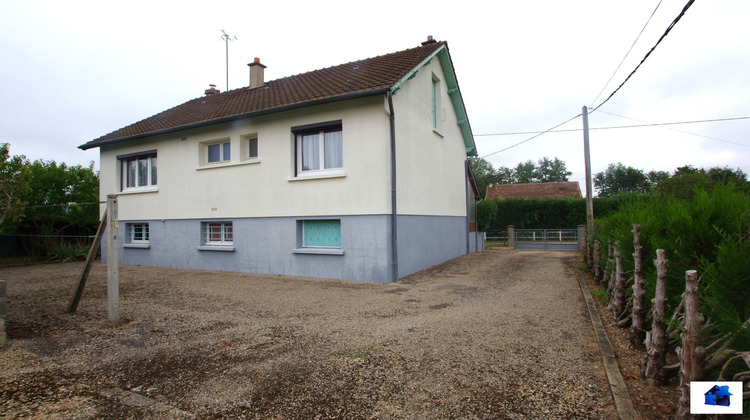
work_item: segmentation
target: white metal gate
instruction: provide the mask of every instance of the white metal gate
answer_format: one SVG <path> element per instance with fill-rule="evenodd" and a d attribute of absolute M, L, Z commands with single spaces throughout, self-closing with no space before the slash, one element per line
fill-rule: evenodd
<path fill-rule="evenodd" d="M 560 250 L 579 250 L 578 239 L 578 229 L 514 229 L 514 243 L 516 249 L 537 249 Z"/>

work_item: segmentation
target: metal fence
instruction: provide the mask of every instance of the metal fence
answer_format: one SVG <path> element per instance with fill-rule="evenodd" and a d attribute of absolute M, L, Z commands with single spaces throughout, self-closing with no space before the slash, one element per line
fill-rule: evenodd
<path fill-rule="evenodd" d="M 516 249 L 544 249 L 567 250 L 579 250 L 578 239 L 578 229 L 514 229 L 514 244 Z"/>

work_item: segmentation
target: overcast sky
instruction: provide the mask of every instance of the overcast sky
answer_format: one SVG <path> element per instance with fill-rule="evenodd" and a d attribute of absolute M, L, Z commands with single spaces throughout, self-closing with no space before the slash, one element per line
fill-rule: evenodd
<path fill-rule="evenodd" d="M 225 44 L 221 38 L 222 30 L 237 38 L 229 44 L 229 89 L 248 85 L 248 63 L 258 56 L 266 66 L 266 81 L 417 46 L 429 35 L 448 44 L 478 149 L 495 166 L 513 167 L 522 161 L 556 157 L 565 161 L 574 181 L 584 182 L 582 131 L 549 133 L 502 152 L 491 154 L 530 138 L 535 134 L 497 135 L 501 133 L 544 131 L 579 114 L 583 106 L 595 107 L 619 86 L 682 10 L 688 0 L 664 0 L 610 84 L 604 87 L 657 6 L 658 0 L 519 0 L 427 2 L 385 1 L 366 3 L 347 1 L 237 1 L 207 2 L 177 1 L 0 1 L 0 78 L 3 87 L 0 108 L 0 142 L 11 143 L 11 154 L 82 165 L 94 161 L 98 170 L 98 148 L 83 152 L 78 145 L 201 95 L 211 82 L 226 91 Z M 697 0 L 626 85 L 589 119 L 591 128 L 750 116 L 750 0 Z M 750 118 L 733 121 L 591 131 L 592 170 L 595 174 L 618 162 L 641 169 L 670 171 L 687 163 L 699 167 L 728 166 L 750 172 Z M 574 130 L 583 127 L 580 116 L 559 129 Z"/>

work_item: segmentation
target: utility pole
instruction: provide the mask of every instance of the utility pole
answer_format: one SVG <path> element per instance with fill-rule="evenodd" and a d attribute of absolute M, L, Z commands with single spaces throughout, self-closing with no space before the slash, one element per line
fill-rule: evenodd
<path fill-rule="evenodd" d="M 228 60 L 228 45 L 229 41 L 233 41 L 238 39 L 234 36 L 232 36 L 228 35 L 222 28 L 222 34 L 221 38 L 225 41 L 226 57 L 226 91 L 230 90 L 229 89 L 228 74 L 228 69 L 229 65 Z"/>
<path fill-rule="evenodd" d="M 108 295 L 108 315 L 110 323 L 116 323 L 120 321 L 119 304 L 119 258 L 118 254 L 119 250 L 118 241 L 118 219 L 117 194 L 109 194 L 107 197 L 106 221 L 107 219 L 107 257 L 108 279 L 107 285 Z"/>
<path fill-rule="evenodd" d="M 594 228 L 593 201 L 593 192 L 590 155 L 589 136 L 588 111 L 586 106 L 583 105 L 582 112 L 584 143 L 586 187 L 586 205 L 587 227 L 586 255 L 589 256 L 588 247 L 590 243 L 590 239 L 593 234 Z"/>

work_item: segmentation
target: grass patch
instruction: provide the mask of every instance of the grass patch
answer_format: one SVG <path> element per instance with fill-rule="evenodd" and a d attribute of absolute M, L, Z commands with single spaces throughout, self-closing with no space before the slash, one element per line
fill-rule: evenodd
<path fill-rule="evenodd" d="M 606 290 L 601 289 L 597 288 L 590 289 L 591 296 L 593 297 L 603 306 L 607 305 L 608 301 L 608 296 Z"/>

